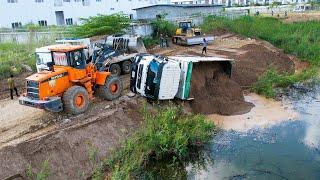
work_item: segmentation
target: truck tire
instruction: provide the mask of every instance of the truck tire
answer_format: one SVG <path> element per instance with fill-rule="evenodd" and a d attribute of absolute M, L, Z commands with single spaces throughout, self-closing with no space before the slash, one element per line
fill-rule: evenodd
<path fill-rule="evenodd" d="M 107 100 L 113 100 L 121 96 L 123 89 L 123 87 L 122 82 L 118 76 L 109 76 L 106 80 L 105 85 L 99 87 L 98 90 L 98 94 L 103 98 Z"/>
<path fill-rule="evenodd" d="M 75 115 L 83 113 L 88 109 L 90 103 L 89 100 L 89 95 L 87 91 L 84 87 L 78 86 L 71 86 L 63 95 L 63 99 L 64 107 L 67 113 L 70 113 Z"/>
<path fill-rule="evenodd" d="M 121 69 L 120 65 L 116 64 L 111 64 L 109 68 L 109 72 L 110 71 L 112 75 L 119 76 L 121 75 Z"/>
<path fill-rule="evenodd" d="M 124 61 L 122 64 L 122 73 L 125 74 L 129 74 L 131 70 L 131 61 Z"/>

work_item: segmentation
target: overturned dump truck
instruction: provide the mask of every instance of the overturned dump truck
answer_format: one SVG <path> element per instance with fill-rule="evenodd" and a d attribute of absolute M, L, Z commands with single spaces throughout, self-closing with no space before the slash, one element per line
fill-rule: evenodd
<path fill-rule="evenodd" d="M 217 57 L 209 57 L 187 56 L 178 56 L 164 57 L 147 54 L 140 54 L 135 57 L 131 67 L 130 90 L 135 93 L 143 96 L 151 100 L 168 100 L 172 99 L 177 98 L 184 100 L 192 100 L 194 97 L 190 97 L 191 83 L 193 68 L 194 65 L 198 63 L 210 63 L 214 62 L 219 64 L 225 73 L 231 78 L 233 60 Z"/>

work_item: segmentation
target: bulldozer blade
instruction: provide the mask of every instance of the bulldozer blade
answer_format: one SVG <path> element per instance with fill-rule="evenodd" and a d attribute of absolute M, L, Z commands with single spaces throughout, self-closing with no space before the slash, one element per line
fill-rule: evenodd
<path fill-rule="evenodd" d="M 205 38 L 206 39 L 207 43 L 212 43 L 214 41 L 214 37 L 212 36 L 201 36 L 187 37 L 181 36 L 177 36 L 174 38 L 178 38 L 178 44 L 187 45 L 198 45 L 203 43 L 203 39 Z"/>

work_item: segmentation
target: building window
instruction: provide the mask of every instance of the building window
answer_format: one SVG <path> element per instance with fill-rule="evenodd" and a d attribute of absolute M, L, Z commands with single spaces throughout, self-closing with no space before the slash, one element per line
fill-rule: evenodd
<path fill-rule="evenodd" d="M 66 25 L 73 25 L 73 19 L 71 18 L 67 18 L 66 21 Z"/>
<path fill-rule="evenodd" d="M 21 22 L 14 22 L 13 24 L 12 22 L 12 27 L 13 29 L 17 28 L 21 28 L 22 26 Z"/>
<path fill-rule="evenodd" d="M 129 17 L 131 19 L 133 19 L 133 14 L 130 14 Z"/>
<path fill-rule="evenodd" d="M 96 2 L 101 2 L 101 0 L 96 0 Z"/>
<path fill-rule="evenodd" d="M 63 0 L 63 2 L 70 2 L 70 0 Z"/>
<path fill-rule="evenodd" d="M 17 3 L 19 1 L 17 0 L 7 0 L 8 3 Z"/>
<path fill-rule="evenodd" d="M 90 5 L 90 1 L 88 0 L 82 0 L 83 7 L 84 6 L 89 6 Z"/>
<path fill-rule="evenodd" d="M 74 2 L 82 2 L 82 0 L 74 0 Z"/>
<path fill-rule="evenodd" d="M 114 10 L 114 8 L 110 8 L 110 10 Z"/>
<path fill-rule="evenodd" d="M 47 21 L 45 20 L 42 20 L 38 21 L 39 26 L 47 26 Z"/>
<path fill-rule="evenodd" d="M 43 0 L 35 0 L 36 3 L 43 3 L 45 1 Z"/>

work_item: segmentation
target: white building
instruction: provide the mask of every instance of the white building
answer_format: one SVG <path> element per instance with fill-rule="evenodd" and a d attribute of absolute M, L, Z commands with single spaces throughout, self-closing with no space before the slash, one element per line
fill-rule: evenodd
<path fill-rule="evenodd" d="M 132 9 L 151 5 L 160 4 L 170 4 L 170 0 L 0 0 L 0 27 L 10 27 L 15 28 L 30 23 L 38 24 L 43 26 L 50 25 L 65 25 L 80 24 L 80 18 L 87 18 L 90 16 L 94 16 L 98 14 L 105 14 L 122 13 L 127 15 L 131 18 L 135 18 L 135 13 Z"/>
<path fill-rule="evenodd" d="M 227 6 L 246 5 L 255 5 L 253 4 L 266 5 L 274 3 L 272 2 L 277 2 L 280 4 L 286 4 L 303 3 L 307 3 L 310 1 L 308 0 L 171 0 L 171 3 L 174 4 L 207 4 L 222 5 Z"/>

